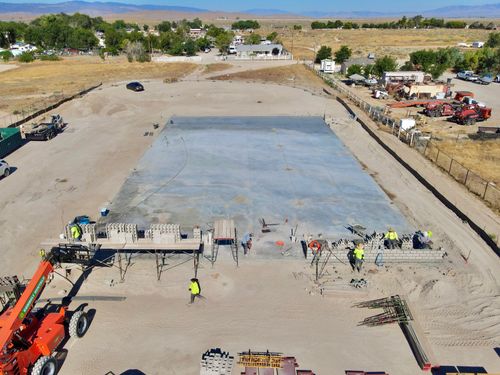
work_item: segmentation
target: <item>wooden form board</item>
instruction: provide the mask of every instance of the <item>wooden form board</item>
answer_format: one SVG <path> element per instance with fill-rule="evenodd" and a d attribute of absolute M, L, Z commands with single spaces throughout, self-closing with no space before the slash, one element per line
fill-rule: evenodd
<path fill-rule="evenodd" d="M 214 239 L 217 240 L 228 240 L 235 239 L 235 234 L 236 230 L 234 222 L 234 220 L 224 219 L 220 220 L 216 220 L 214 223 Z"/>

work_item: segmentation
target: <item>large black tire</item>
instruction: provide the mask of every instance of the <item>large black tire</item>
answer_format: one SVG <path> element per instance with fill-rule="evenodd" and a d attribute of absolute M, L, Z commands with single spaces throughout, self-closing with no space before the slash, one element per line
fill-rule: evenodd
<path fill-rule="evenodd" d="M 57 373 L 57 362 L 55 358 L 50 356 L 41 356 L 35 363 L 31 371 L 30 375 L 56 375 Z"/>
<path fill-rule="evenodd" d="M 87 314 L 83 311 L 75 311 L 71 318 L 69 325 L 68 330 L 70 337 L 79 338 L 83 337 L 87 331 L 89 327 L 89 320 Z"/>
<path fill-rule="evenodd" d="M 7 168 L 6 170 L 5 168 L 4 175 L 2 176 L 7 177 L 8 177 L 10 173 L 10 168 Z"/>

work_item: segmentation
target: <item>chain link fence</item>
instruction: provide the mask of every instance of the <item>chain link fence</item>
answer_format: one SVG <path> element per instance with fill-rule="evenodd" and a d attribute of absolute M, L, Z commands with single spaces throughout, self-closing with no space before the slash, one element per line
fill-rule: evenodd
<path fill-rule="evenodd" d="M 102 85 L 100 82 L 99 84 L 88 87 L 84 87 L 72 93 L 65 93 L 62 91 L 36 101 L 20 109 L 16 110 L 11 114 L 0 117 L 0 128 L 16 127 L 26 122 L 60 106 L 62 104 L 87 93 Z"/>
<path fill-rule="evenodd" d="M 346 85 L 331 75 L 325 74 L 316 70 L 313 64 L 304 64 L 311 70 L 321 78 L 331 87 L 344 95 L 348 98 L 368 115 L 373 120 L 386 126 L 390 132 L 403 142 L 415 149 L 434 163 L 458 182 L 464 185 L 467 189 L 481 198 L 498 211 L 500 208 L 500 190 L 495 183 L 485 180 L 476 173 L 464 166 L 452 157 L 441 150 L 432 140 L 431 136 L 422 134 L 418 131 L 412 130 L 406 131 L 399 127 L 399 119 L 395 119 L 388 115 L 385 107 L 374 106 L 364 100 L 350 91 Z"/>

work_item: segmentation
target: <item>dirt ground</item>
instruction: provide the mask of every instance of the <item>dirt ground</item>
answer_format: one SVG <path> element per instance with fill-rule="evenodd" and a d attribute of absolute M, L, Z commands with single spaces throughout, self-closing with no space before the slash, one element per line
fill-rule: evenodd
<path fill-rule="evenodd" d="M 153 260 L 134 260 L 124 282 L 120 284 L 117 268 L 95 268 L 79 291 L 79 296 L 125 296 L 126 301 L 87 301 L 94 316 L 89 332 L 82 340 L 68 342 L 60 374 L 104 374 L 109 371 L 119 374 L 134 369 L 147 374 L 197 374 L 201 353 L 212 347 L 220 347 L 233 353 L 250 349 L 278 351 L 297 357 L 300 367 L 313 369 L 318 374 L 342 374 L 345 370 L 355 368 L 401 375 L 421 373 L 398 326 L 371 328 L 357 326 L 358 322 L 374 312 L 352 308 L 353 303 L 394 294 L 405 294 L 415 307 L 414 313 L 439 364 L 484 366 L 489 372 L 500 372 L 500 365 L 494 348 L 500 346 L 500 265 L 497 257 L 472 230 L 444 206 L 370 138 L 337 102 L 326 96 L 313 83 L 309 90 L 280 85 L 232 80 L 222 81 L 203 80 L 197 70 L 180 82 L 167 84 L 161 79 L 144 79 L 145 91 L 139 94 L 124 89 L 124 82 L 107 83 L 103 87 L 60 107 L 58 111 L 69 124 L 68 130 L 49 142 L 30 143 L 5 158 L 17 170 L 1 182 L 0 231 L 0 274 L 22 274 L 29 278 L 37 265 L 39 245 L 48 238 L 57 238 L 66 222 L 78 214 L 88 214 L 95 218 L 101 207 L 109 204 L 139 159 L 159 133 L 152 124 L 165 124 L 170 116 L 322 115 L 335 119 L 332 129 L 368 171 L 415 228 L 433 229 L 436 244 L 446 249 L 448 256 L 439 266 L 390 266 L 377 269 L 369 264 L 362 276 L 369 280 L 369 287 L 362 291 L 340 292 L 324 298 L 316 293 L 311 280 L 312 271 L 303 260 L 263 261 L 258 256 L 263 237 L 257 236 L 253 253 L 236 268 L 228 254 L 221 256 L 213 268 L 204 260 L 199 275 L 205 300 L 188 307 L 187 283 L 193 272 L 189 263 L 170 269 L 157 283 Z M 65 295 L 72 285 L 58 278 L 46 289 L 44 297 Z M 352 275 L 349 267 L 339 264 L 328 272 L 340 283 L 348 282 Z M 449 188 L 458 197 L 467 193 L 451 182 Z M 469 262 L 465 263 L 461 255 L 470 252 Z M 83 301 L 74 301 L 71 307 L 77 307 Z M 144 136 L 145 132 L 153 132 L 154 136 Z M 242 369 L 235 365 L 234 374 Z"/>
<path fill-rule="evenodd" d="M 500 163 L 499 140 L 480 140 L 469 137 L 477 133 L 479 126 L 498 126 L 500 122 L 500 85 L 495 83 L 488 85 L 481 85 L 457 79 L 450 73 L 446 73 L 442 79 L 452 78 L 452 91 L 470 91 L 474 93 L 477 100 L 484 103 L 492 109 L 492 117 L 484 122 L 479 122 L 472 126 L 465 126 L 449 121 L 446 117 L 432 118 L 422 115 L 423 107 L 417 107 L 389 109 L 389 114 L 394 118 L 399 119 L 411 116 L 420 116 L 426 123 L 418 125 L 419 130 L 432 134 L 433 144 L 448 155 L 486 180 L 496 183 L 500 183 Z M 372 105 L 383 108 L 396 101 L 392 98 L 379 100 L 372 97 L 372 89 L 357 85 L 350 90 Z"/>
<path fill-rule="evenodd" d="M 295 58 L 311 60 L 315 55 L 314 51 L 319 49 L 323 45 L 330 46 L 334 52 L 342 45 L 348 45 L 353 51 L 353 56 L 361 56 L 366 57 L 369 53 L 373 53 L 377 56 L 389 55 L 401 59 L 407 59 L 410 53 L 420 49 L 446 47 L 452 47 L 462 42 L 469 43 L 479 40 L 485 41 L 490 31 L 480 30 L 446 30 L 438 29 L 416 30 L 412 29 L 402 30 L 374 30 L 370 29 L 348 30 L 307 30 L 296 32 L 289 29 L 278 31 L 280 37 L 286 48 L 293 53 Z"/>
<path fill-rule="evenodd" d="M 192 72 L 196 66 L 192 64 L 182 63 L 163 64 L 129 63 L 125 57 L 109 57 L 105 62 L 96 56 L 83 56 L 81 57 L 69 57 L 59 61 L 38 61 L 27 64 L 0 64 L 0 83 L 3 89 L 2 101 L 0 105 L 0 111 L 9 114 L 20 112 L 29 108 L 42 108 L 48 103 L 56 102 L 61 96 L 68 96 L 99 83 L 104 82 L 150 78 L 178 78 Z"/>

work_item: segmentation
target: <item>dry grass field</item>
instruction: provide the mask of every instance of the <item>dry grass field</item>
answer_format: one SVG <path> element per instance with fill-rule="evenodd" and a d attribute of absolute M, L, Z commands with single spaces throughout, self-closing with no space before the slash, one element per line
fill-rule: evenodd
<path fill-rule="evenodd" d="M 209 74 L 218 72 L 226 70 L 231 68 L 232 66 L 231 64 L 221 63 L 214 63 L 206 65 L 205 64 L 205 68 L 203 72 L 205 74 Z"/>
<path fill-rule="evenodd" d="M 353 51 L 353 56 L 365 56 L 369 53 L 374 53 L 378 56 L 390 55 L 400 59 L 406 59 L 410 52 L 421 49 L 456 46 L 460 42 L 486 41 L 489 31 L 483 30 L 464 30 L 440 29 L 416 30 L 412 29 L 398 30 L 374 30 L 360 29 L 358 30 L 307 30 L 301 31 L 283 30 L 279 31 L 280 38 L 288 50 L 293 52 L 296 59 L 312 59 L 315 55 L 314 50 L 323 45 L 330 46 L 335 51 L 342 45 L 348 45 Z M 266 33 L 264 28 L 262 35 Z"/>
<path fill-rule="evenodd" d="M 0 83 L 2 87 L 2 100 L 0 104 L 0 111 L 4 114 L 9 114 L 31 106 L 41 106 L 45 102 L 49 102 L 53 96 L 69 95 L 100 82 L 105 82 L 154 78 L 179 78 L 195 70 L 197 65 L 185 63 L 172 63 L 168 64 L 150 63 L 130 63 L 123 57 L 111 58 L 103 61 L 98 57 L 86 56 L 84 57 L 66 58 L 60 61 L 38 61 L 27 64 L 20 64 L 18 68 L 6 71 L 0 73 Z"/>
<path fill-rule="evenodd" d="M 218 80 L 242 80 L 249 81 L 270 82 L 297 87 L 301 87 L 309 89 L 314 89 L 323 87 L 324 85 L 323 81 L 317 76 L 301 64 L 296 64 L 284 67 L 270 68 L 239 72 L 230 74 L 225 74 L 212 78 Z"/>

